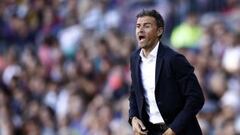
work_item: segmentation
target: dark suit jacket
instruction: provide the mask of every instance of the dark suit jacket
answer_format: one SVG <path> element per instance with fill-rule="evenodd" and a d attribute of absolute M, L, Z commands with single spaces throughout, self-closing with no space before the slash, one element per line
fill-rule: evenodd
<path fill-rule="evenodd" d="M 197 120 L 196 115 L 202 107 L 204 103 L 204 97 L 201 89 L 197 79 L 194 73 L 194 69 L 189 63 L 184 56 L 174 51 L 168 47 L 160 43 L 157 56 L 156 67 L 156 74 L 155 78 L 156 82 L 155 93 L 156 102 L 162 116 L 166 124 L 178 135 L 200 135 L 202 134 Z M 132 82 L 131 90 L 129 100 L 130 107 L 129 112 L 129 121 L 131 125 L 131 118 L 135 116 L 142 120 L 146 117 L 141 113 L 144 112 L 144 106 L 145 98 L 143 94 L 144 92 L 142 85 L 140 68 L 141 58 L 139 55 L 141 49 L 137 49 L 131 56 L 130 63 Z"/>

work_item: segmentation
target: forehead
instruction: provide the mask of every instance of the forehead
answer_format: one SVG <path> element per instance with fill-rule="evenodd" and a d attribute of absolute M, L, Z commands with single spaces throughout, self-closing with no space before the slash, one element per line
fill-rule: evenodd
<path fill-rule="evenodd" d="M 151 23 L 151 24 L 156 22 L 154 17 L 148 16 L 145 16 L 137 18 L 137 23 L 136 21 L 137 24 L 142 23 Z"/>

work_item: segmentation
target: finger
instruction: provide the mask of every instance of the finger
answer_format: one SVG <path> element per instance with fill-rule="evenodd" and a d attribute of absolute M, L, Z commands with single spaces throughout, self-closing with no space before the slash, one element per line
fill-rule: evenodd
<path fill-rule="evenodd" d="M 134 135 L 147 135 L 147 132 L 149 131 L 144 131 L 138 130 L 140 131 L 136 131 L 135 130 Z"/>
<path fill-rule="evenodd" d="M 136 132 L 134 132 L 134 135 L 140 135 Z"/>
<path fill-rule="evenodd" d="M 140 135 L 147 135 L 147 131 L 140 131 Z"/>
<path fill-rule="evenodd" d="M 139 134 L 141 131 L 141 126 L 138 124 L 135 129 Z"/>
<path fill-rule="evenodd" d="M 134 132 L 140 133 L 139 132 L 141 131 L 141 127 L 138 121 L 135 122 L 137 123 L 134 123 L 132 127 Z"/>
<path fill-rule="evenodd" d="M 140 126 L 141 130 L 146 130 L 146 128 L 142 122 L 142 121 L 139 120 L 138 123 Z"/>
<path fill-rule="evenodd" d="M 139 124 L 138 123 L 138 122 L 134 124 L 133 127 L 133 131 L 137 133 L 139 133 L 141 130 L 141 128 Z"/>
<path fill-rule="evenodd" d="M 168 131 L 169 133 L 169 129 L 168 129 L 161 135 L 165 135 L 169 134 Z"/>
<path fill-rule="evenodd" d="M 147 131 L 148 132 L 145 127 L 144 132 L 140 125 L 139 123 L 138 131 L 139 135 L 147 135 Z"/>
<path fill-rule="evenodd" d="M 147 133 L 146 128 L 142 122 L 141 120 L 137 119 L 135 119 L 135 122 L 133 124 L 133 131 L 138 133 L 138 135 L 146 135 Z"/>
<path fill-rule="evenodd" d="M 142 134 L 137 132 L 133 135 L 142 135 Z"/>

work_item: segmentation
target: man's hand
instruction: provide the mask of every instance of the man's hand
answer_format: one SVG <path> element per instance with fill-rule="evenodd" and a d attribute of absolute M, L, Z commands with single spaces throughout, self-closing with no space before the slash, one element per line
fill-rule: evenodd
<path fill-rule="evenodd" d="M 162 134 L 165 135 L 176 135 L 171 128 L 169 128 Z"/>
<path fill-rule="evenodd" d="M 144 125 L 141 120 L 140 121 L 137 117 L 133 117 L 132 120 L 132 125 L 133 131 L 135 135 L 147 135 L 147 130 L 145 126 Z"/>

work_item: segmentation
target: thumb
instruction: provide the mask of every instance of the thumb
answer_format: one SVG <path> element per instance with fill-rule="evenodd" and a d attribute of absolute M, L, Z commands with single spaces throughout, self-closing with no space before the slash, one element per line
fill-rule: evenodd
<path fill-rule="evenodd" d="M 137 122 L 139 123 L 141 129 L 143 130 L 147 129 L 146 128 L 142 122 L 142 121 Z"/>

